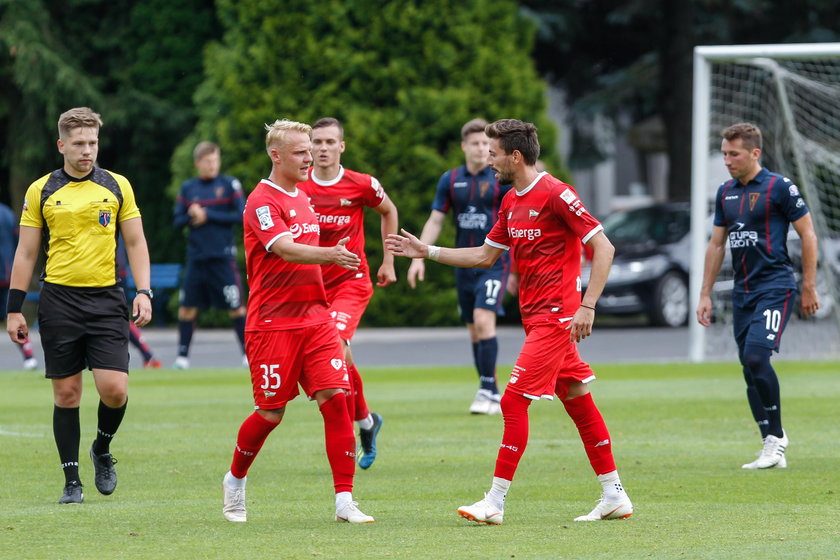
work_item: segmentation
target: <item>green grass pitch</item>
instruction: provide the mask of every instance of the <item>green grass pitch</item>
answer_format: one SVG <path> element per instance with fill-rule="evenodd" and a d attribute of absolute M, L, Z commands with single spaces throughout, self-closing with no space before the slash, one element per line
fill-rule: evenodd
<path fill-rule="evenodd" d="M 571 519 L 592 509 L 600 491 L 572 424 L 559 402 L 538 402 L 531 407 L 530 442 L 510 492 L 503 526 L 479 526 L 457 517 L 456 507 L 476 501 L 488 489 L 502 429 L 501 417 L 474 417 L 466 413 L 477 382 L 470 368 L 362 369 L 369 404 L 386 419 L 379 440 L 380 455 L 370 471 L 357 471 L 354 495 L 363 511 L 376 517 L 375 524 L 356 526 L 334 523 L 331 479 L 324 451 L 322 419 L 314 404 L 300 397 L 290 405 L 282 425 L 270 436 L 248 477 L 248 523 L 228 524 L 221 515 L 221 478 L 228 468 L 239 423 L 253 410 L 245 370 L 136 371 L 132 374 L 128 414 L 112 448 L 118 459 L 119 486 L 112 497 L 97 494 L 87 451 L 95 430 L 96 393 L 88 373 L 82 411 L 81 473 L 85 487 L 84 505 L 57 506 L 63 481 L 51 432 L 52 397 L 48 381 L 29 373 L 3 373 L 0 406 L 0 555 L 3 559 L 202 558 L 433 558 L 732 559 L 755 558 L 826 559 L 839 557 L 840 427 L 837 404 L 840 400 L 840 363 L 780 363 L 785 425 L 791 440 L 787 470 L 741 471 L 761 446 L 748 410 L 740 370 L 735 364 L 611 365 L 597 366 L 593 392 L 610 428 L 620 473 L 637 511 L 629 520 L 580 524 Z"/>

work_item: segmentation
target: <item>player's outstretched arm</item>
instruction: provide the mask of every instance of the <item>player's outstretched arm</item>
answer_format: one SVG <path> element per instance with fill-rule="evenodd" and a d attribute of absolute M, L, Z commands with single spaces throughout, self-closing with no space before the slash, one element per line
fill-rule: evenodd
<path fill-rule="evenodd" d="M 707 328 L 711 325 L 712 311 L 712 306 L 711 295 L 715 280 L 720 270 L 725 254 L 726 229 L 721 226 L 713 226 L 712 233 L 706 252 L 704 264 L 703 280 L 696 315 L 698 322 Z"/>
<path fill-rule="evenodd" d="M 424 243 L 414 235 L 402 229 L 402 235 L 390 234 L 386 241 L 386 249 L 390 251 L 396 256 L 401 256 L 409 258 L 426 258 L 446 264 L 464 268 L 490 268 L 504 251 L 486 244 L 479 247 L 451 248 L 438 247 Z"/>
<path fill-rule="evenodd" d="M 342 239 L 334 247 L 320 247 L 296 243 L 290 236 L 286 235 L 279 238 L 271 245 L 270 250 L 288 262 L 300 264 L 325 264 L 332 263 L 351 270 L 357 270 L 361 263 L 360 257 L 346 249 L 346 244 L 350 238 L 346 237 Z"/>

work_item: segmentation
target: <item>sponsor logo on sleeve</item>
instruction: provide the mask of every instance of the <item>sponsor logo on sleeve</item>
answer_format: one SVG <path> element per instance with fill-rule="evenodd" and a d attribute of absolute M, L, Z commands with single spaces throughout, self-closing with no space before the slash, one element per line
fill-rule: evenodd
<path fill-rule="evenodd" d="M 270 213 L 270 208 L 267 206 L 263 206 L 256 209 L 256 213 L 258 220 L 260 224 L 261 230 L 266 230 L 274 227 L 274 223 Z"/>
<path fill-rule="evenodd" d="M 234 178 L 231 183 L 231 185 L 234 191 L 241 191 L 242 189 L 241 182 L 237 179 Z"/>
<path fill-rule="evenodd" d="M 576 198 L 576 196 L 570 189 L 566 188 L 560 195 L 561 199 L 568 204 L 571 204 Z"/>
<path fill-rule="evenodd" d="M 789 192 L 792 197 L 800 196 L 799 188 L 795 185 L 791 185 L 789 188 Z"/>
<path fill-rule="evenodd" d="M 375 177 L 371 177 L 371 187 L 375 190 L 377 198 L 384 198 L 384 191 L 379 181 Z"/>

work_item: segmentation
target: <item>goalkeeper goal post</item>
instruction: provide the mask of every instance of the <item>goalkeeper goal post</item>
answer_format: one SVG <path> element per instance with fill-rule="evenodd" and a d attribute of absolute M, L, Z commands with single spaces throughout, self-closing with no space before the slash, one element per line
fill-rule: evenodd
<path fill-rule="evenodd" d="M 724 166 L 720 148 L 722 129 L 738 122 L 752 122 L 762 130 L 764 141 L 761 163 L 770 170 L 789 177 L 799 188 L 811 212 L 820 247 L 817 282 L 822 310 L 809 319 L 798 316 L 798 300 L 784 335 L 781 357 L 785 359 L 837 359 L 840 355 L 840 182 L 840 43 L 698 46 L 694 51 L 691 199 L 691 248 L 690 283 L 692 310 L 696 309 L 702 284 L 705 251 L 710 233 L 714 196 L 719 185 L 730 178 Z M 692 315 L 689 322 L 690 360 L 694 362 L 738 360 L 732 331 L 731 312 L 732 271 L 729 248 L 713 292 L 713 325 L 704 329 Z M 788 247 L 795 266 L 798 238 L 794 232 L 788 238 Z"/>

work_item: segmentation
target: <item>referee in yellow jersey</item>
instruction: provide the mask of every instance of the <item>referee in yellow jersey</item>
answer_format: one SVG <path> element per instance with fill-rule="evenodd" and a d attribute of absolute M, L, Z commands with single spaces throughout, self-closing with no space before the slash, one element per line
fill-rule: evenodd
<path fill-rule="evenodd" d="M 125 241 L 130 266 L 138 289 L 131 311 L 135 323 L 141 327 L 150 321 L 152 312 L 148 252 L 140 215 L 131 186 L 126 178 L 95 166 L 98 153 L 98 136 L 102 121 L 97 113 L 85 107 L 67 110 L 58 120 L 58 150 L 64 157 L 63 167 L 35 181 L 27 190 L 20 225 L 20 238 L 13 264 L 8 302 L 7 330 L 12 340 L 20 344 L 28 338 L 28 327 L 21 310 L 42 243 L 47 255 L 38 315 L 47 378 L 51 379 L 54 398 L 53 431 L 66 482 L 60 503 L 82 503 L 83 495 L 79 471 L 80 426 L 79 413 L 82 391 L 82 370 L 92 369 L 95 386 L 100 397 L 97 432 L 90 450 L 98 492 L 108 495 L 115 490 L 117 479 L 110 444 L 124 416 L 127 403 L 128 371 L 129 310 L 122 290 L 119 286 L 116 261 L 117 235 L 121 233 Z"/>

